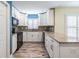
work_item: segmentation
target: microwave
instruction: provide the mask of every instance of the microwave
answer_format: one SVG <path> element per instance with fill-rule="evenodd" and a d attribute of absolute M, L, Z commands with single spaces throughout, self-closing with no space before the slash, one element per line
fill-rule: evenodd
<path fill-rule="evenodd" d="M 12 24 L 13 26 L 17 26 L 19 24 L 19 20 L 14 17 L 12 17 Z"/>

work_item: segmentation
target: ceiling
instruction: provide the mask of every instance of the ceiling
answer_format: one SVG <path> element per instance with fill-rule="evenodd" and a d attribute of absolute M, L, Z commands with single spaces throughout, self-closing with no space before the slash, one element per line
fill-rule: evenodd
<path fill-rule="evenodd" d="M 45 12 L 50 8 L 63 7 L 79 7 L 79 1 L 13 1 L 13 5 L 22 12 L 27 13 L 31 14 L 29 13 L 33 14 L 32 13 L 34 14 L 35 13 L 40 13 Z"/>

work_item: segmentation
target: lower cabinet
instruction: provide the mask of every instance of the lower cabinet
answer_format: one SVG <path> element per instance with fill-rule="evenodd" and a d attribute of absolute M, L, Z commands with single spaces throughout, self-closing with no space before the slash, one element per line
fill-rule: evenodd
<path fill-rule="evenodd" d="M 27 38 L 27 32 L 23 32 L 23 42 L 26 42 Z"/>
<path fill-rule="evenodd" d="M 17 34 L 13 34 L 12 39 L 12 53 L 14 53 L 16 51 L 17 47 Z"/>
<path fill-rule="evenodd" d="M 60 43 L 55 40 L 55 39 L 50 37 L 49 35 L 45 34 L 45 46 L 48 53 L 51 58 L 79 58 L 79 43 Z"/>
<path fill-rule="evenodd" d="M 79 44 L 78 44 L 72 43 L 74 44 L 61 44 L 60 47 L 60 57 L 63 58 L 79 58 Z"/>
<path fill-rule="evenodd" d="M 26 42 L 42 42 L 43 41 L 42 36 L 42 32 L 23 32 L 23 41 Z"/>
<path fill-rule="evenodd" d="M 47 35 L 45 35 L 45 46 L 48 53 L 51 58 L 57 57 L 55 58 L 59 57 L 59 44 L 56 42 L 51 38 Z"/>

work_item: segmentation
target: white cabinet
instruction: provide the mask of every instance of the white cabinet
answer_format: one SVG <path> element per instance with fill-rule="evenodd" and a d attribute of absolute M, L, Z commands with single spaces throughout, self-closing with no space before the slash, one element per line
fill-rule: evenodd
<path fill-rule="evenodd" d="M 59 44 L 56 40 L 55 42 L 55 39 L 51 38 L 51 42 L 53 43 L 51 47 L 52 49 L 53 47 L 54 58 L 58 58 L 59 56 Z"/>
<path fill-rule="evenodd" d="M 19 25 L 17 26 L 27 26 L 27 19 L 25 18 L 27 18 L 26 15 L 27 14 L 22 13 L 12 6 L 12 16 L 19 20 Z"/>
<path fill-rule="evenodd" d="M 48 25 L 47 13 L 46 11 L 45 13 L 41 13 L 40 16 L 40 23 L 41 27 L 43 25 Z"/>
<path fill-rule="evenodd" d="M 19 19 L 19 14 L 20 16 L 19 12 L 20 13 L 13 5 L 12 7 L 12 17 L 16 17 L 14 18 Z"/>
<path fill-rule="evenodd" d="M 55 40 L 55 39 L 50 37 L 49 35 L 45 34 L 45 46 L 47 50 L 50 57 L 53 58 L 79 58 L 79 43 L 68 43 L 70 42 L 66 43 L 60 43 Z"/>
<path fill-rule="evenodd" d="M 43 32 L 38 32 L 38 37 L 36 37 L 40 39 L 38 40 L 41 42 L 43 42 Z"/>
<path fill-rule="evenodd" d="M 15 9 L 16 8 L 12 7 L 12 16 L 15 17 Z"/>
<path fill-rule="evenodd" d="M 18 19 L 18 17 L 19 13 L 18 15 L 19 11 L 16 9 L 15 8 L 15 12 L 14 15 L 15 13 L 15 18 Z"/>
<path fill-rule="evenodd" d="M 14 53 L 16 51 L 17 47 L 17 34 L 13 34 L 12 39 L 12 53 Z"/>
<path fill-rule="evenodd" d="M 27 38 L 27 32 L 23 32 L 23 42 L 26 42 Z"/>
<path fill-rule="evenodd" d="M 48 15 L 48 25 L 50 25 L 54 26 L 54 15 L 55 17 L 54 13 L 54 9 L 50 9 L 50 11 L 49 9 L 47 13 Z"/>
<path fill-rule="evenodd" d="M 43 41 L 42 36 L 42 32 L 23 32 L 23 39 L 24 37 L 23 41 L 26 42 L 42 42 Z"/>
<path fill-rule="evenodd" d="M 34 41 L 33 38 L 33 32 L 27 32 L 27 37 L 26 41 Z"/>
<path fill-rule="evenodd" d="M 20 13 L 19 16 L 19 26 L 27 26 L 27 21 L 26 14 L 22 13 Z"/>
<path fill-rule="evenodd" d="M 19 13 L 19 20 L 18 18 L 19 22 L 19 26 L 25 26 L 25 14 L 21 13 Z"/>
<path fill-rule="evenodd" d="M 48 26 L 46 25 L 53 26 L 54 26 L 54 9 L 49 9 L 47 12 L 43 13 L 40 14 L 40 26 L 44 26 L 42 25 L 46 26 L 44 25 Z"/>
<path fill-rule="evenodd" d="M 47 50 L 50 57 L 53 58 L 55 57 L 56 58 L 60 57 L 59 56 L 59 44 L 47 35 L 45 33 L 45 46 Z"/>
<path fill-rule="evenodd" d="M 79 58 L 79 44 L 61 44 L 60 47 L 60 57 L 63 58 Z"/>
<path fill-rule="evenodd" d="M 50 57 L 53 58 L 54 56 L 53 46 L 53 42 L 51 42 L 50 38 L 51 40 L 51 38 L 47 36 L 45 38 L 45 44 L 46 50 L 47 50 Z"/>

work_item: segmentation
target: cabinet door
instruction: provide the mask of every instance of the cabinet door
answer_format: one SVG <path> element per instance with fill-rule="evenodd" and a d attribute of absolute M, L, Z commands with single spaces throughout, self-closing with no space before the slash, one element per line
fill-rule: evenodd
<path fill-rule="evenodd" d="M 47 36 L 45 38 L 45 46 L 50 57 L 53 58 L 54 57 L 53 46 L 53 42 L 51 42 L 50 38 L 51 40 L 51 38 Z"/>
<path fill-rule="evenodd" d="M 14 34 L 12 38 L 12 52 L 13 54 L 16 50 L 17 48 L 17 34 Z"/>
<path fill-rule="evenodd" d="M 27 32 L 23 32 L 23 42 L 26 42 L 27 38 Z"/>
<path fill-rule="evenodd" d="M 40 24 L 42 27 L 43 23 L 43 14 L 40 14 Z"/>
<path fill-rule="evenodd" d="M 15 9 L 15 13 L 13 14 L 15 14 L 15 18 L 17 18 L 17 14 L 18 10 Z"/>
<path fill-rule="evenodd" d="M 53 58 L 58 58 L 59 56 L 59 43 L 57 42 L 53 39 L 47 35 L 45 35 L 45 46 L 47 50 L 50 57 Z"/>
<path fill-rule="evenodd" d="M 27 14 L 25 14 L 24 17 L 24 22 L 25 24 L 23 25 L 28 26 L 28 25 L 27 21 L 28 23 Z"/>
<path fill-rule="evenodd" d="M 43 39 L 42 32 L 39 32 L 38 35 L 39 41 L 43 42 Z"/>
<path fill-rule="evenodd" d="M 45 47 L 49 55 L 49 48 L 48 47 L 49 45 L 47 37 L 45 35 Z"/>
<path fill-rule="evenodd" d="M 22 17 L 20 19 L 21 21 L 20 25 L 23 25 L 24 27 L 25 23 L 25 14 L 22 14 L 22 12 L 20 17 Z"/>
<path fill-rule="evenodd" d="M 27 37 L 26 41 L 33 41 L 33 37 L 32 32 L 27 32 Z"/>
<path fill-rule="evenodd" d="M 47 15 L 47 11 L 46 13 L 40 14 L 40 22 L 42 26 L 44 25 L 48 25 Z"/>
<path fill-rule="evenodd" d="M 43 25 L 48 25 L 47 13 L 48 12 L 44 13 L 43 19 L 44 17 L 43 21 Z"/>
<path fill-rule="evenodd" d="M 27 32 L 27 36 L 24 38 L 25 41 L 31 41 L 31 42 L 42 42 L 43 40 L 42 40 L 42 32 L 40 33 L 40 32 Z M 27 38 L 26 37 L 27 37 Z M 26 39 L 25 39 L 26 38 Z"/>
<path fill-rule="evenodd" d="M 33 39 L 33 41 L 38 42 L 40 42 L 41 41 L 39 37 L 39 32 L 32 32 L 33 37 L 32 35 Z"/>
<path fill-rule="evenodd" d="M 29 42 L 33 42 L 35 38 L 34 37 L 34 36 L 33 32 L 29 32 L 25 33 L 25 36 L 24 41 Z"/>
<path fill-rule="evenodd" d="M 63 58 L 79 58 L 79 44 L 64 44 L 60 45 L 60 57 Z"/>
<path fill-rule="evenodd" d="M 48 46 L 49 52 L 49 56 L 52 58 L 54 58 L 54 46 L 52 41 L 51 43 L 51 38 L 49 36 L 48 40 L 49 38 L 48 44 L 50 45 Z"/>
<path fill-rule="evenodd" d="M 15 17 L 15 9 L 16 8 L 12 7 L 12 16 Z"/>
<path fill-rule="evenodd" d="M 36 32 L 31 32 L 32 41 L 31 39 L 31 41 L 37 42 L 38 40 L 37 36 L 38 38 L 38 33 Z"/>
<path fill-rule="evenodd" d="M 48 11 L 50 12 L 49 13 L 48 18 L 49 22 L 48 25 L 50 25 L 54 26 L 54 10 L 52 9 Z"/>
<path fill-rule="evenodd" d="M 52 43 L 53 46 L 52 45 L 54 55 L 53 57 L 55 58 L 59 58 L 59 43 L 57 42 L 52 38 L 51 42 L 53 42 L 53 45 Z"/>

